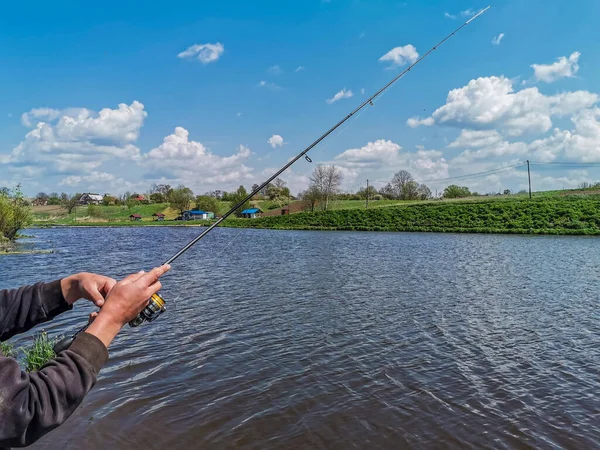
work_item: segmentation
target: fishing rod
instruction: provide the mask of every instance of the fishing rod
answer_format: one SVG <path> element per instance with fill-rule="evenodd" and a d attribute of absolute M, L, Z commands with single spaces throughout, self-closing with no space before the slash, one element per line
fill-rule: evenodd
<path fill-rule="evenodd" d="M 435 45 L 404 70 L 371 96 L 324 133 L 264 182 L 239 202 L 212 224 L 162 264 L 170 264 L 178 258 L 243 205 L 302 157 L 308 162 L 312 162 L 307 153 L 348 120 L 368 105 L 373 106 L 373 101 L 394 84 L 420 62 L 464 27 L 488 10 L 491 6 L 487 6 L 454 30 Z M 161 314 L 166 311 L 166 301 L 156 292 L 149 300 L 148 304 L 134 319 L 129 322 L 130 327 L 137 327 L 145 321 L 152 322 Z M 77 335 L 85 330 L 90 324 L 88 323 L 74 334 L 59 341 L 54 347 L 55 354 L 65 350 L 71 345 Z"/>

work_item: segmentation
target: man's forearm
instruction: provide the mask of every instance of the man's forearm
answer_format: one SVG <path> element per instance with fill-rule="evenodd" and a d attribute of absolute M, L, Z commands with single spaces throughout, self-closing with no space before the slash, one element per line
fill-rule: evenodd
<path fill-rule="evenodd" d="M 16 360 L 0 356 L 0 447 L 22 446 L 29 445 L 64 422 L 75 410 L 96 382 L 97 374 L 108 358 L 107 348 L 99 339 L 89 333 L 82 333 L 75 340 L 69 349 L 64 351 L 38 371 L 30 374 L 22 372 Z"/>
<path fill-rule="evenodd" d="M 49 320 L 61 313 L 73 307 L 64 300 L 60 279 L 49 283 L 40 283 L 11 290 L 0 290 L 0 342 L 8 339 L 16 334 L 25 332 L 38 324 Z"/>

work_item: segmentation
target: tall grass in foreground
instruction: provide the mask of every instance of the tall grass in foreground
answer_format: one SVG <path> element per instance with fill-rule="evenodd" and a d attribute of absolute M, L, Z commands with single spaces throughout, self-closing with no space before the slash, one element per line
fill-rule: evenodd
<path fill-rule="evenodd" d="M 21 348 L 23 355 L 23 360 L 19 361 L 24 365 L 27 372 L 31 372 L 39 370 L 41 368 L 48 362 L 56 356 L 53 350 L 53 346 L 59 338 L 53 339 L 49 339 L 47 332 L 43 331 L 33 336 L 33 345 L 29 348 Z M 9 342 L 0 342 L 0 351 L 2 352 L 3 356 L 18 359 L 18 353 L 13 344 Z"/>
<path fill-rule="evenodd" d="M 49 338 L 46 331 L 42 331 L 42 332 L 34 336 L 34 341 L 32 347 L 29 349 L 23 349 L 25 368 L 27 372 L 32 372 L 38 370 L 42 367 L 49 361 L 55 357 L 55 354 L 53 350 L 53 346 L 56 341 Z"/>

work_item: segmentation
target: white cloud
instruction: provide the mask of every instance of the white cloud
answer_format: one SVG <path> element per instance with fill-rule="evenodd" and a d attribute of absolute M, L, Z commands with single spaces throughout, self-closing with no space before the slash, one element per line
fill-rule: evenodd
<path fill-rule="evenodd" d="M 97 112 L 83 108 L 71 108 L 60 111 L 48 108 L 34 109 L 22 115 L 22 123 L 32 128 L 21 142 L 8 154 L 0 157 L 0 164 L 8 165 L 9 170 L 20 173 L 27 177 L 55 173 L 76 174 L 96 169 L 110 159 L 116 158 L 130 160 L 140 159 L 140 150 L 134 145 L 147 114 L 142 103 L 135 101 L 130 105 L 120 103 L 117 109 L 105 108 Z"/>
<path fill-rule="evenodd" d="M 435 120 L 431 117 L 422 119 L 419 117 L 412 117 L 414 118 L 409 118 L 407 121 L 407 125 L 412 128 L 415 128 L 422 125 L 426 126 L 430 126 L 434 124 Z"/>
<path fill-rule="evenodd" d="M 494 37 L 491 42 L 494 45 L 499 45 L 504 36 L 504 33 L 500 33 L 500 34 Z"/>
<path fill-rule="evenodd" d="M 141 188 L 147 187 L 145 182 L 143 183 L 133 183 L 113 174 L 105 172 L 92 171 L 85 175 L 73 175 L 62 178 L 59 183 L 59 186 L 76 187 L 81 187 L 85 190 L 93 190 L 95 189 L 104 191 L 117 190 L 121 191 L 132 189 L 136 187 Z"/>
<path fill-rule="evenodd" d="M 250 181 L 252 169 L 246 166 L 243 162 L 251 155 L 251 151 L 241 144 L 235 153 L 230 156 L 220 156 L 213 153 L 200 142 L 190 140 L 188 131 L 182 127 L 176 127 L 174 133 L 165 137 L 162 144 L 149 152 L 142 163 L 146 167 L 157 170 L 164 179 L 185 184 L 194 190 L 215 187 L 222 189 L 236 188 L 245 181 Z"/>
<path fill-rule="evenodd" d="M 335 163 L 346 170 L 353 180 L 363 173 L 376 174 L 383 178 L 390 178 L 397 171 L 403 169 L 409 170 L 417 180 L 444 178 L 448 176 L 448 164 L 439 150 L 427 150 L 420 146 L 416 152 L 402 152 L 402 146 L 390 140 L 379 139 L 373 142 L 369 142 L 361 148 L 349 149 L 335 156 Z"/>
<path fill-rule="evenodd" d="M 418 59 L 419 55 L 414 46 L 410 44 L 400 47 L 396 47 L 391 50 L 381 57 L 379 59 L 380 62 L 390 62 L 392 63 L 391 67 L 404 65 L 408 63 L 412 63 Z"/>
<path fill-rule="evenodd" d="M 353 94 L 351 90 L 346 90 L 346 88 L 344 88 L 338 92 L 331 98 L 326 100 L 327 104 L 331 104 L 341 99 L 353 97 Z"/>
<path fill-rule="evenodd" d="M 445 12 L 444 15 L 444 17 L 450 19 L 454 19 L 452 20 L 456 19 L 456 16 L 451 14 L 447 12 Z"/>
<path fill-rule="evenodd" d="M 243 115 L 241 114 L 243 113 L 240 112 L 236 113 L 237 118 L 238 117 L 241 117 Z"/>
<path fill-rule="evenodd" d="M 528 88 L 515 92 L 512 81 L 504 77 L 491 76 L 472 80 L 464 87 L 451 90 L 448 94 L 445 105 L 435 110 L 431 117 L 425 119 L 411 118 L 406 122 L 410 126 L 441 124 L 462 128 L 485 129 L 501 128 L 510 135 L 515 136 L 530 132 L 547 132 L 552 126 L 552 116 L 563 117 L 592 106 L 598 102 L 598 95 L 585 91 L 568 92 L 549 96 L 542 95 L 536 87 Z"/>
<path fill-rule="evenodd" d="M 365 93 L 365 89 L 363 88 L 361 88 L 361 92 L 360 90 L 361 94 L 363 94 Z"/>
<path fill-rule="evenodd" d="M 278 90 L 282 88 L 278 85 L 272 82 L 261 80 L 258 84 L 259 87 L 261 87 L 273 90 Z"/>
<path fill-rule="evenodd" d="M 280 66 L 278 65 L 275 65 L 271 66 L 266 70 L 270 73 L 276 75 L 278 75 L 282 73 L 282 70 Z"/>
<path fill-rule="evenodd" d="M 509 155 L 526 156 L 537 161 L 550 162 L 560 159 L 581 162 L 600 162 L 600 108 L 582 109 L 571 117 L 573 127 L 569 130 L 555 128 L 550 135 L 528 142 L 522 141 L 510 142 L 502 137 L 496 130 L 477 131 L 473 130 L 462 130 L 460 136 L 447 147 L 451 148 L 466 148 L 453 162 L 465 163 L 480 159 L 488 159 L 492 157 L 500 157 Z"/>
<path fill-rule="evenodd" d="M 475 11 L 472 9 L 470 8 L 466 10 L 460 12 L 461 15 L 465 17 L 470 17 L 474 15 L 475 15 Z"/>
<path fill-rule="evenodd" d="M 189 47 L 184 51 L 177 54 L 178 58 L 187 59 L 191 59 L 195 58 L 204 64 L 217 61 L 221 56 L 224 52 L 224 46 L 220 43 L 217 42 L 216 44 L 196 44 Z"/>
<path fill-rule="evenodd" d="M 295 72 L 299 72 L 305 69 L 305 67 L 303 66 L 298 66 L 295 70 Z"/>
<path fill-rule="evenodd" d="M 60 116 L 61 112 L 62 111 L 50 108 L 35 108 L 27 112 L 22 114 L 21 118 L 21 122 L 24 126 L 28 127 L 32 127 L 34 122 L 37 123 L 36 119 L 47 119 L 48 121 L 52 121 L 56 119 Z"/>
<path fill-rule="evenodd" d="M 275 134 L 271 136 L 267 142 L 274 148 L 278 147 L 276 146 L 282 147 L 284 142 L 282 136 Z"/>
<path fill-rule="evenodd" d="M 557 80 L 563 78 L 573 77 L 577 72 L 579 68 L 578 61 L 580 56 L 580 52 L 574 52 L 567 58 L 564 56 L 558 58 L 556 62 L 548 65 L 538 64 L 532 64 L 531 66 L 534 70 L 534 75 L 537 80 L 549 83 Z"/>

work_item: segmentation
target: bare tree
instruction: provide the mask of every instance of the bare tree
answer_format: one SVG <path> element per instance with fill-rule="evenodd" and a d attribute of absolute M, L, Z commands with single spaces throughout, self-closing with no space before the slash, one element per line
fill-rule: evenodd
<path fill-rule="evenodd" d="M 395 197 L 402 200 L 410 199 L 410 195 L 416 190 L 413 185 L 415 182 L 411 173 L 405 170 L 401 170 L 393 176 L 391 182 L 391 186 L 393 190 Z"/>
<path fill-rule="evenodd" d="M 323 209 L 327 211 L 329 200 L 335 196 L 335 194 L 339 192 L 339 188 L 342 180 L 342 174 L 340 169 L 333 165 L 327 166 L 320 164 L 313 170 L 312 176 L 310 179 L 311 185 L 320 195 L 324 202 L 323 205 Z"/>
<path fill-rule="evenodd" d="M 426 200 L 432 197 L 432 193 L 429 187 L 424 184 L 420 184 L 418 187 L 417 192 L 418 198 L 422 200 Z"/>

